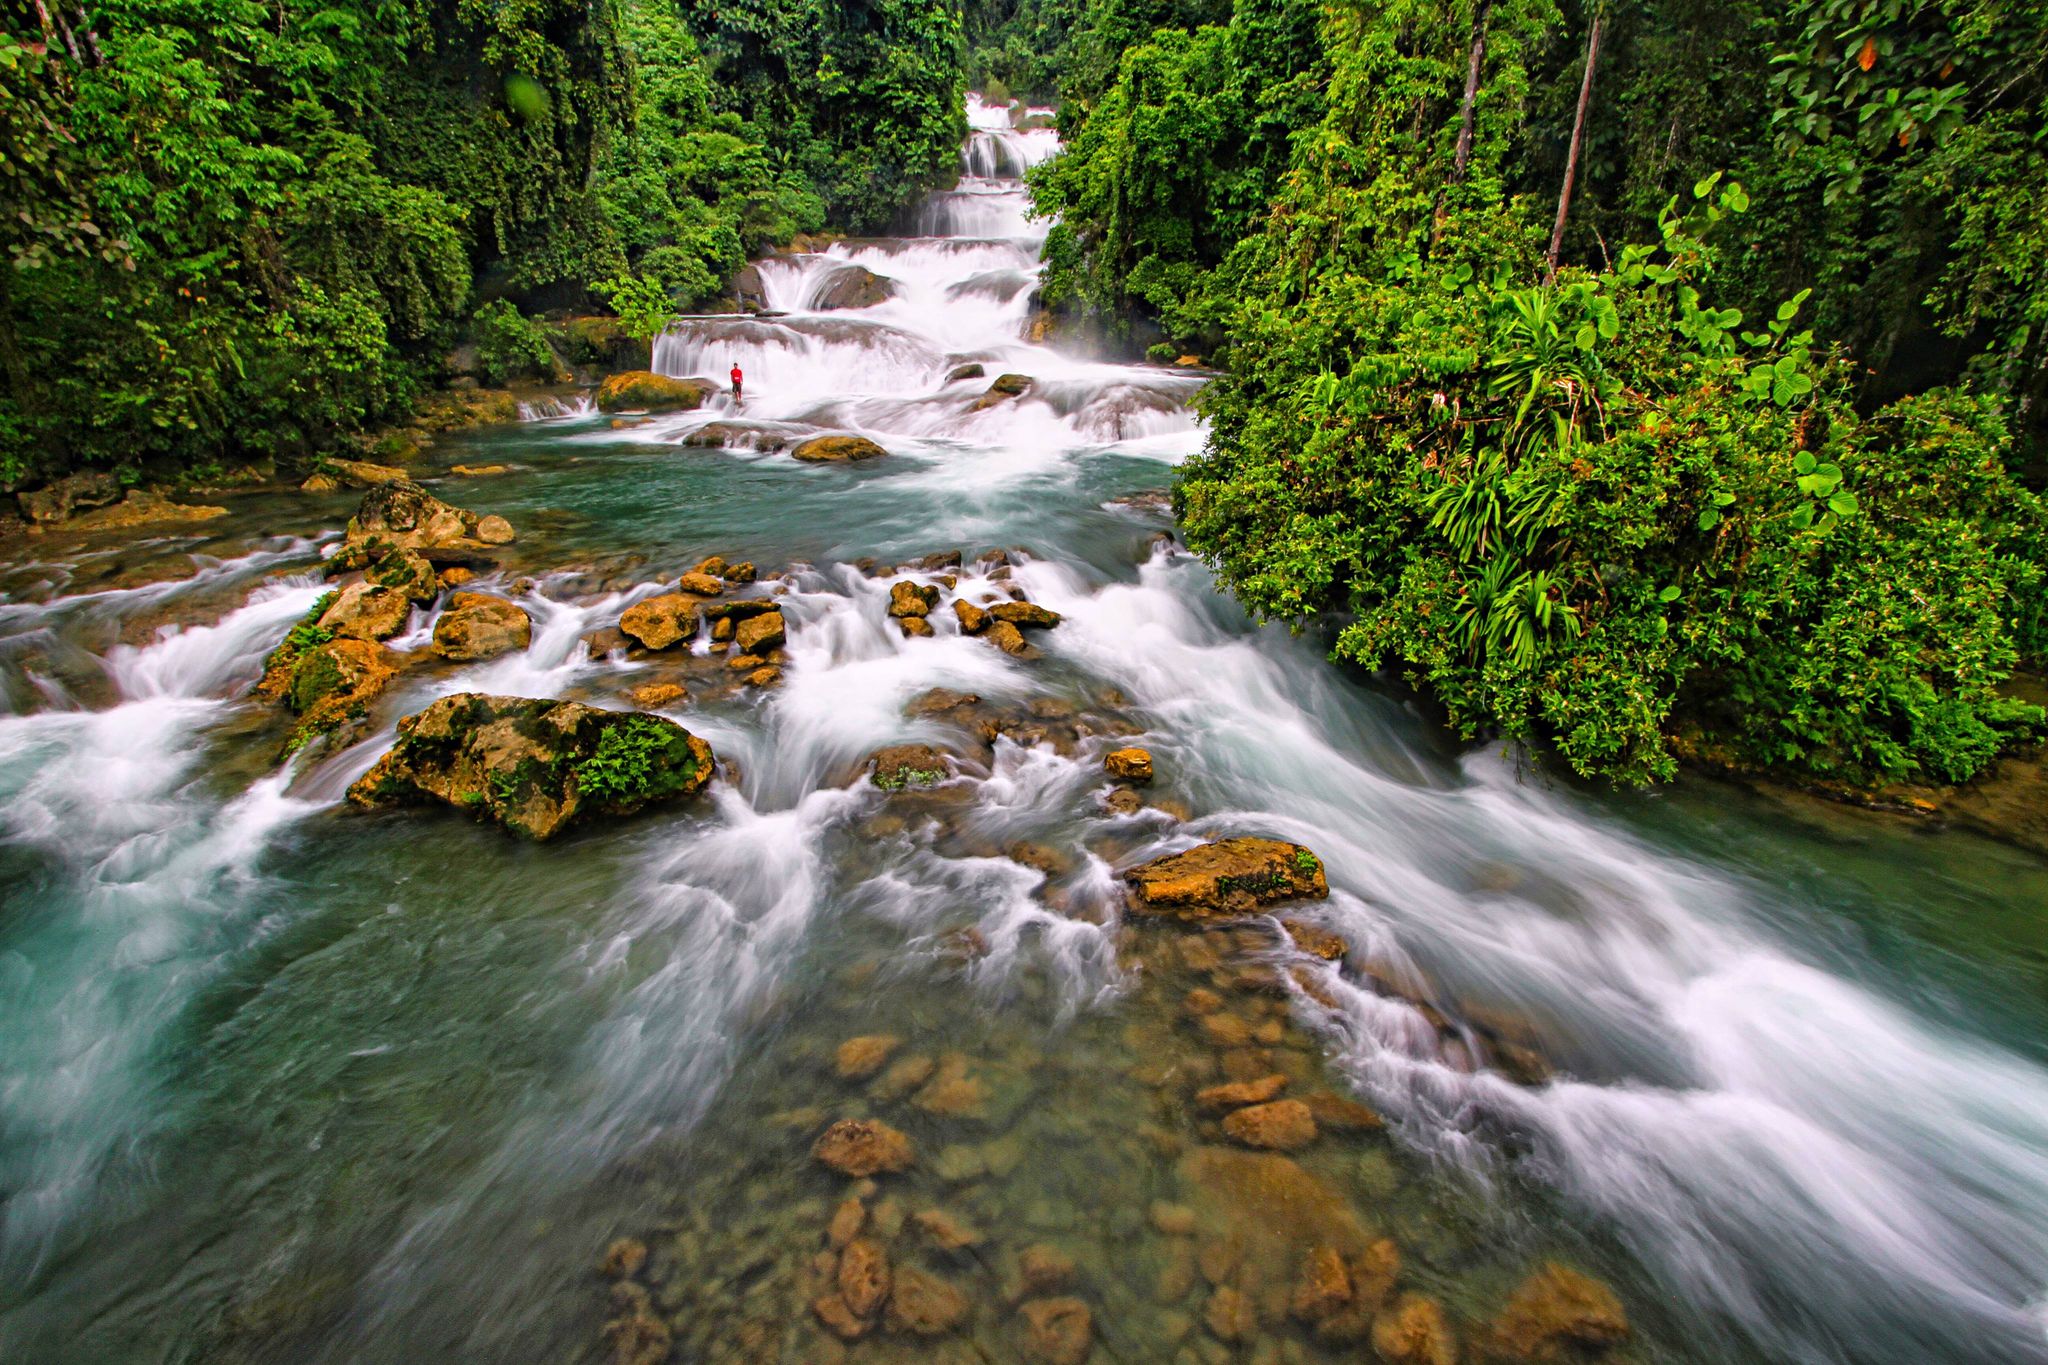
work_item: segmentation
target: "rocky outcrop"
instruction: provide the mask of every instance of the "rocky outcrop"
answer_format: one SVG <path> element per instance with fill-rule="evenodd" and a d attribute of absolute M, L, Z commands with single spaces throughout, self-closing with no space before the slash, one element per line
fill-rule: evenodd
<path fill-rule="evenodd" d="M 403 468 L 364 461 L 327 457 L 320 462 L 320 469 L 341 484 L 363 488 L 407 480 L 409 476 Z"/>
<path fill-rule="evenodd" d="M 505 598 L 485 594 L 459 592 L 454 594 L 434 626 L 432 644 L 435 654 L 455 661 L 478 661 L 529 647 L 533 627 L 527 611 Z"/>
<path fill-rule="evenodd" d="M 24 516 L 32 523 L 47 525 L 63 521 L 78 511 L 108 506 L 122 499 L 123 490 L 119 479 L 110 471 L 84 470 L 47 483 L 44 487 L 16 495 Z"/>
<path fill-rule="evenodd" d="M 995 604 L 987 609 L 989 615 L 998 621 L 1005 622 L 1022 629 L 1050 629 L 1059 625 L 1064 618 L 1057 613 L 1029 601 L 1008 601 Z"/>
<path fill-rule="evenodd" d="M 770 610 L 737 620 L 734 630 L 734 641 L 742 653 L 759 655 L 784 645 L 786 638 L 786 622 L 780 610 Z"/>
<path fill-rule="evenodd" d="M 1266 906 L 1292 901 L 1327 898 L 1328 887 L 1320 859 L 1301 845 L 1257 837 L 1240 837 L 1206 844 L 1132 868 L 1123 874 L 1133 913 L 1196 921 L 1253 913 Z"/>
<path fill-rule="evenodd" d="M 712 776 L 714 758 L 709 745 L 672 721 L 653 715 L 607 711 L 572 702 L 464 693 L 443 698 L 398 725 L 398 742 L 349 792 L 350 800 L 371 808 L 431 798 L 486 817 L 525 837 L 544 840 L 593 815 L 624 816 L 651 804 L 682 799 L 700 792 Z"/>
<path fill-rule="evenodd" d="M 368 720 L 368 705 L 386 689 L 397 668 L 391 655 L 376 644 L 356 638 L 334 639 L 302 652 L 293 667 L 285 699 L 299 719 L 284 747 L 288 754 L 319 738 L 352 733 Z"/>
<path fill-rule="evenodd" d="M 793 458 L 807 462 L 854 462 L 886 456 L 887 450 L 868 438 L 852 435 L 822 435 L 803 441 L 790 451 Z"/>
<path fill-rule="evenodd" d="M 462 563 L 470 559 L 491 560 L 490 547 L 514 540 L 513 530 L 502 517 L 484 516 L 447 504 L 411 480 L 396 480 L 371 488 L 348 524 L 342 549 L 326 562 L 329 574 L 367 567 L 396 549 L 410 552 L 431 564 Z"/>
<path fill-rule="evenodd" d="M 685 594 L 664 594 L 644 600 L 626 609 L 619 622 L 619 630 L 648 650 L 663 650 L 694 637 L 698 625 L 699 599 Z"/>
<path fill-rule="evenodd" d="M 1024 394 L 1032 388 L 1034 382 L 1031 377 L 1014 373 L 1007 373 L 997 377 L 980 398 L 971 406 L 970 411 L 982 411 Z"/>
<path fill-rule="evenodd" d="M 399 633 L 408 621 L 413 603 L 407 593 L 365 580 L 343 587 L 313 624 L 333 637 L 382 642 Z"/>
<path fill-rule="evenodd" d="M 986 610 L 963 599 L 956 599 L 952 605 L 963 634 L 977 635 L 988 629 L 993 619 Z"/>
<path fill-rule="evenodd" d="M 631 411 L 660 412 L 696 410 L 714 390 L 709 381 L 693 378 L 677 378 L 646 371 L 628 371 L 607 376 L 598 389 L 595 402 L 599 410 L 608 413 Z"/>
<path fill-rule="evenodd" d="M 221 506 L 176 503 L 157 490 L 132 489 L 120 503 L 76 513 L 51 528 L 71 532 L 89 532 L 131 529 L 144 526 L 205 520 L 227 515 L 227 509 Z"/>
<path fill-rule="evenodd" d="M 1013 657 L 1026 658 L 1037 658 L 1040 652 L 1026 641 L 1020 629 L 1015 624 L 994 619 L 982 634 L 987 641 Z"/>
<path fill-rule="evenodd" d="M 949 384 L 985 376 L 985 368 L 980 362 L 968 362 L 957 366 L 947 374 L 945 381 Z"/>
<path fill-rule="evenodd" d="M 832 271 L 813 294 L 809 305 L 816 310 L 860 309 L 877 305 L 896 297 L 896 287 L 894 282 L 859 265 L 847 264 Z"/>
<path fill-rule="evenodd" d="M 778 452 L 788 448 L 791 443 L 790 437 L 780 429 L 764 425 L 714 420 L 681 436 L 678 443 L 689 448 L 748 450 L 768 452 Z"/>
<path fill-rule="evenodd" d="M 765 287 L 757 266 L 750 264 L 741 268 L 734 276 L 728 291 L 731 298 L 742 310 L 756 311 L 766 307 Z"/>

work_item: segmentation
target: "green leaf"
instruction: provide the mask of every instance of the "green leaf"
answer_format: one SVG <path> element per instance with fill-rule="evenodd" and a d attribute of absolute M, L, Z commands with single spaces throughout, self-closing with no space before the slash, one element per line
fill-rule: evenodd
<path fill-rule="evenodd" d="M 1811 525 L 1814 517 L 1814 509 L 1811 503 L 1803 503 L 1791 514 L 1790 523 L 1794 528 L 1803 530 Z"/>
<path fill-rule="evenodd" d="M 1812 473 L 1817 466 L 1817 458 L 1809 452 L 1801 451 L 1795 455 L 1794 464 L 1795 471 L 1799 474 L 1803 475 Z"/>
<path fill-rule="evenodd" d="M 1698 522 L 1699 529 L 1703 531 L 1710 531 L 1716 528 L 1723 519 L 1723 515 L 1718 509 L 1708 508 L 1699 513 Z"/>
<path fill-rule="evenodd" d="M 1833 494 L 1827 501 L 1828 508 L 1837 515 L 1845 518 L 1855 514 L 1859 509 L 1857 498 L 1853 493 L 1844 491 Z"/>
<path fill-rule="evenodd" d="M 1676 584 L 1666 586 L 1660 590 L 1658 597 L 1659 603 L 1669 603 L 1676 600 L 1680 596 L 1681 590 Z"/>

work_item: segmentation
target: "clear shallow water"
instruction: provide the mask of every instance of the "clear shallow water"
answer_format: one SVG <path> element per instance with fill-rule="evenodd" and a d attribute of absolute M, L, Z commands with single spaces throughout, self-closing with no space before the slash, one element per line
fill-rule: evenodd
<path fill-rule="evenodd" d="M 1690 784 L 1651 797 L 1589 794 L 1487 750 L 1459 753 L 1394 696 L 1326 664 L 1315 640 L 1250 626 L 1191 559 L 1153 546 L 1164 513 L 1117 500 L 1159 489 L 1198 440 L 1185 371 L 1103 365 L 1022 342 L 1028 297 L 989 277 L 1031 269 L 1037 234 L 1005 174 L 1051 146 L 977 108 L 963 193 L 931 204 L 926 226 L 972 239 L 845 245 L 768 270 L 784 320 L 685 324 L 658 352 L 672 373 L 750 372 L 748 403 L 621 428 L 579 413 L 442 445 L 433 463 L 511 463 L 512 475 L 438 485 L 444 498 L 510 517 L 522 533 L 497 587 L 529 575 L 537 639 L 526 656 L 407 670 L 370 741 L 309 768 L 271 769 L 281 726 L 245 694 L 266 650 L 321 590 L 309 567 L 353 500 L 249 499 L 209 534 L 7 570 L 0 641 L 0 1355 L 34 1361 L 602 1360 L 614 1308 L 595 1263 L 620 1235 L 654 1249 L 643 1280 L 682 1360 L 836 1359 L 807 1312 L 809 1264 L 846 1185 L 807 1156 L 824 1121 L 872 1112 L 910 1133 L 922 1160 L 870 1200 L 876 1218 L 940 1208 L 984 1237 L 952 1252 L 907 1229 L 896 1254 L 961 1286 L 973 1317 L 937 1347 L 893 1335 L 856 1344 L 854 1359 L 1017 1358 L 1004 1286 L 1024 1245 L 1061 1247 L 1094 1314 L 1098 1360 L 1352 1359 L 1267 1308 L 1254 1338 L 1225 1347 L 1203 1322 L 1212 1291 L 1192 1248 L 1242 1242 L 1231 1278 L 1255 1298 L 1291 1281 L 1306 1237 L 1392 1237 L 1406 1287 L 1439 1297 L 1469 1336 L 1547 1256 L 1606 1278 L 1631 1316 L 1630 1360 L 1984 1361 L 2046 1359 L 2036 1305 L 2048 1280 L 2048 981 L 2041 863 L 1997 846 Z M 787 574 L 791 659 L 783 687 L 675 711 L 740 769 L 699 804 L 533 848 L 441 813 L 364 817 L 339 801 L 405 712 L 454 689 L 619 700 L 661 665 L 590 658 L 581 637 L 712 552 Z M 1122 924 L 1112 870 L 1198 839 L 1242 831 L 1298 839 L 1324 857 L 1334 895 L 1310 917 L 1350 942 L 1347 968 L 1271 979 L 1246 970 L 1302 967 L 1270 925 L 1214 936 Z M 887 583 L 853 562 L 1021 548 L 1014 580 L 1068 618 L 1027 664 L 952 633 L 905 641 L 883 619 Z M 1193 1088 L 1264 1068 L 1301 1093 L 1363 1097 L 1389 1128 L 1326 1135 L 1298 1157 L 1313 1214 L 1259 1218 Z M 679 443 L 710 419 L 866 432 L 892 454 L 850 469 Z M 916 738 L 956 748 L 964 777 L 932 794 L 890 797 L 848 780 L 871 749 Z M 947 1093 L 840 1077 L 833 1049 L 877 1032 L 961 1082 Z M 1152 810 L 1121 816 L 1101 806 L 1100 754 L 1136 735 L 1158 760 Z M 850 261 L 900 281 L 898 298 L 852 315 L 802 313 L 818 281 Z M 1471 1059 L 1490 1036 L 1523 1039 L 1561 1074 L 1529 1087 Z M 1002 739 L 904 706 L 939 686 L 979 693 Z M 971 413 L 987 381 L 945 380 L 965 360 L 1039 380 L 1025 398 Z M 1200 987 L 1251 1037 L 1224 1037 L 1187 1003 Z M 1154 1202 L 1197 1210 L 1196 1239 L 1158 1230 Z"/>

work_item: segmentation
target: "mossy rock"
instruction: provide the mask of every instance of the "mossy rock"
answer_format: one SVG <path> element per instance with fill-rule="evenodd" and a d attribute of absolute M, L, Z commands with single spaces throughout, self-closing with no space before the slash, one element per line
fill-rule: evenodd
<path fill-rule="evenodd" d="M 647 371 L 629 371 L 608 376 L 599 387 L 596 399 L 597 407 L 604 412 L 639 411 L 659 412 L 695 410 L 712 393 L 712 385 L 705 380 L 676 378 Z"/>

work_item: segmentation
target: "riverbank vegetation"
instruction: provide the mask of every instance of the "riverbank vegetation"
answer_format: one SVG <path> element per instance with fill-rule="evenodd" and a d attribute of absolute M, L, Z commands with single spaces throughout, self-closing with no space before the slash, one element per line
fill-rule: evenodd
<path fill-rule="evenodd" d="M 1060 87 L 1067 154 L 1034 174 L 1036 203 L 1060 219 L 1047 248 L 1049 302 L 1218 363 L 1207 452 L 1184 470 L 1177 503 L 1186 537 L 1253 612 L 1298 623 L 1338 613 L 1337 656 L 1400 671 L 1438 697 L 1465 732 L 1542 740 L 1579 772 L 1631 782 L 1667 777 L 1684 755 L 1847 785 L 1963 781 L 2040 726 L 2042 712 L 2007 695 L 2011 673 L 2048 653 L 2039 601 L 2048 548 L 2040 502 L 2019 472 L 2037 468 L 2048 385 L 2048 232 L 2032 209 L 2048 193 L 2041 16 L 2005 0 L 1590 3 L 1514 0 L 1324 6 L 1261 0 L 1184 16 L 1131 0 L 1089 0 L 1076 8 L 1076 34 L 1111 33 L 1115 16 L 1159 25 L 1123 49 L 1112 76 Z"/>
<path fill-rule="evenodd" d="M 678 0 L 543 0 L 515 6 L 344 1 L 307 9 L 230 1 L 111 0 L 85 7 L 67 0 L 21 11 L 0 34 L 0 249 L 0 483 L 86 467 L 204 472 L 231 462 L 324 449 L 349 432 L 404 414 L 459 342 L 481 342 L 497 379 L 547 371 L 523 314 L 621 296 L 689 307 L 714 296 L 750 253 L 829 223 L 852 232 L 880 229 L 904 203 L 953 174 L 963 128 L 957 15 L 939 0 L 881 0 L 856 7 Z"/>

